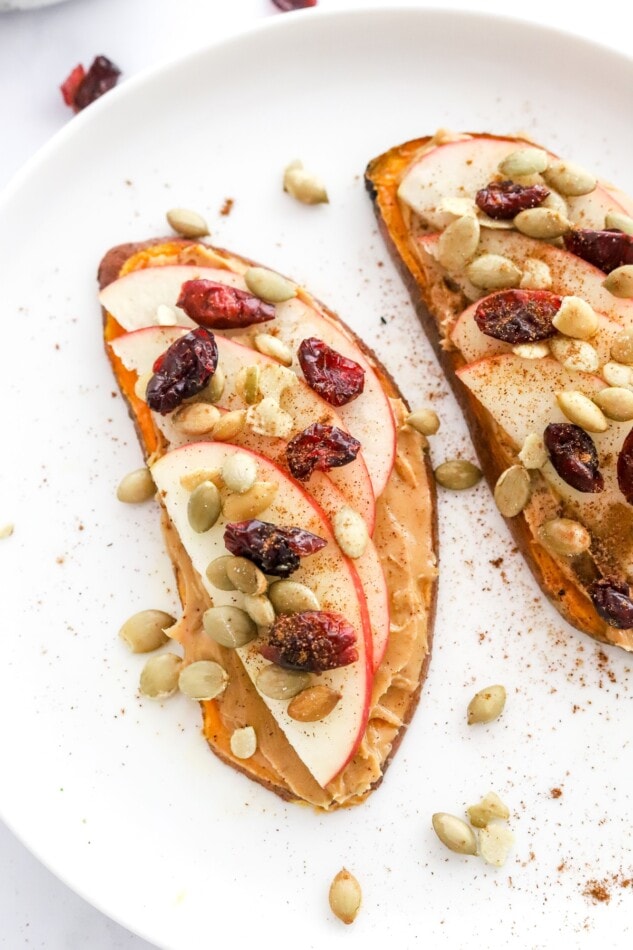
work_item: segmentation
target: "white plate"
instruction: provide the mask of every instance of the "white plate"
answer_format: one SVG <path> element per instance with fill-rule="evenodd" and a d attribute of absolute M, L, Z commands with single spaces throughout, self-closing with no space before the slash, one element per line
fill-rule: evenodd
<path fill-rule="evenodd" d="M 611 904 L 598 907 L 582 894 L 588 881 L 631 871 L 630 658 L 571 631 L 540 597 L 483 485 L 472 493 L 440 497 L 443 568 L 435 656 L 420 708 L 381 789 L 360 809 L 326 816 L 284 803 L 215 760 L 201 739 L 197 707 L 175 698 L 161 708 L 134 695 L 142 659 L 128 655 L 115 636 L 122 619 L 143 606 L 175 607 L 174 586 L 152 506 L 133 510 L 117 504 L 113 490 L 121 475 L 141 462 L 136 439 L 103 354 L 94 278 L 100 255 L 112 244 L 163 233 L 166 208 L 191 205 L 208 215 L 216 241 L 294 275 L 340 311 L 377 351 L 415 405 L 436 398 L 444 424 L 433 445 L 436 462 L 460 450 L 473 457 L 467 435 L 377 231 L 361 177 L 367 160 L 387 147 L 441 126 L 504 131 L 522 130 L 632 190 L 633 125 L 622 121 L 623 95 L 633 80 L 632 63 L 579 40 L 522 24 L 467 15 L 393 10 L 277 18 L 242 36 L 122 86 L 78 117 L 16 180 L 0 204 L 0 298 L 5 331 L 3 354 L 4 461 L 0 469 L 0 521 L 15 520 L 15 535 L 0 543 L 3 602 L 0 810 L 12 828 L 57 874 L 96 905 L 163 948 L 214 946 L 220 930 L 232 933 L 232 945 L 321 947 L 515 945 L 625 945 L 632 892 L 611 881 Z M 492 787 L 509 802 L 517 852 L 502 872 L 445 852 L 429 828 L 435 810 L 458 812 Z M 296 155 L 324 177 L 331 195 L 329 207 L 301 207 L 281 193 L 281 170 Z M 343 928 L 327 911 L 327 884 L 343 864 L 363 883 L 364 907 L 353 928 Z M 501 681 L 510 694 L 504 718 L 489 727 L 467 728 L 465 707 L 474 690 Z M 236 199 L 229 218 L 218 213 L 226 197 Z"/>

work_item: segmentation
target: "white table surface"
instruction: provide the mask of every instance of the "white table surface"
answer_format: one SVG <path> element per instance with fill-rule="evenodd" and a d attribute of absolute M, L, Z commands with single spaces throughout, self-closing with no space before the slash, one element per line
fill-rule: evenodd
<path fill-rule="evenodd" d="M 0 14 L 0 128 L 5 130 L 0 139 L 0 190 L 25 161 L 73 116 L 61 101 L 58 85 L 78 61 L 88 65 L 96 54 L 105 54 L 122 68 L 125 78 L 219 38 L 233 34 L 270 15 L 293 15 L 278 13 L 271 0 L 67 0 L 61 4 L 27 11 Z M 146 950 L 151 946 L 101 914 L 66 887 L 36 860 L 0 821 L 0 946 L 14 950 L 23 947 L 57 950 Z M 633 56 L 633 15 L 620 0 L 557 2 L 550 0 L 529 0 L 516 15 L 583 36 Z M 397 6 L 459 7 L 501 14 L 512 13 L 514 5 L 501 0 L 464 0 L 460 2 L 403 0 Z M 390 5 L 388 0 L 318 0 L 319 10 Z M 623 118 L 627 117 L 629 90 L 613 90 L 622 95 Z"/>

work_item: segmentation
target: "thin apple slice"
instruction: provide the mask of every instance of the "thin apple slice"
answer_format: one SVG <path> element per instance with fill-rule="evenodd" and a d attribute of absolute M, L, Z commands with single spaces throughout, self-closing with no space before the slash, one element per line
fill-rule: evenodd
<path fill-rule="evenodd" d="M 292 369 L 302 375 L 296 354 L 300 341 L 311 336 L 317 337 L 346 357 L 355 361 L 365 369 L 364 393 L 338 410 L 345 428 L 361 442 L 376 498 L 383 491 L 393 467 L 395 456 L 395 421 L 389 400 L 371 363 L 349 335 L 308 295 L 300 291 L 300 296 L 276 306 L 275 320 L 240 330 L 222 331 L 223 336 L 232 338 L 248 346 L 253 346 L 253 335 L 264 332 L 274 333 L 288 346 L 295 357 Z M 162 267 L 152 267 L 132 272 L 110 284 L 100 292 L 100 303 L 126 331 L 158 324 L 157 310 L 161 304 L 175 308 L 177 321 L 184 326 L 195 325 L 176 305 L 182 284 L 195 277 L 209 279 L 246 290 L 242 276 L 226 270 L 175 265 Z"/>
<path fill-rule="evenodd" d="M 455 217 L 446 215 L 442 203 L 444 199 L 457 197 L 474 199 L 477 192 L 494 180 L 499 180 L 499 163 L 511 153 L 528 145 L 515 140 L 488 136 L 480 136 L 437 146 L 425 153 L 407 173 L 398 189 L 398 196 L 433 229 L 445 227 Z M 599 184 L 589 195 L 567 198 L 570 219 L 576 227 L 603 229 L 605 224 L 605 215 L 612 210 L 625 212 L 617 198 Z M 558 157 L 552 153 L 547 153 L 553 161 Z"/>
<path fill-rule="evenodd" d="M 148 327 L 118 337 L 109 344 L 113 352 L 127 369 L 136 371 L 139 376 L 151 371 L 154 361 L 177 339 L 188 332 L 188 327 Z M 235 381 L 241 369 L 255 365 L 272 376 L 272 386 L 280 367 L 276 361 L 234 341 L 216 334 L 219 357 L 218 363 L 226 376 L 226 384 L 219 406 L 225 410 L 244 409 L 247 405 L 236 390 Z M 302 379 L 290 375 L 294 385 L 283 390 L 280 401 L 282 408 L 290 414 L 294 421 L 293 436 L 317 421 L 349 431 L 333 407 L 320 398 Z M 355 509 L 362 515 L 372 535 L 375 521 L 375 499 L 372 486 L 362 450 L 354 461 L 340 468 L 332 470 L 332 479 Z M 183 440 L 169 422 L 155 414 L 156 422 L 174 445 L 181 444 Z M 248 443 L 249 447 L 275 459 L 280 458 L 286 443 L 277 446 L 273 456 L 265 448 L 268 440 L 259 439 Z M 247 444 L 240 438 L 240 444 Z"/>
<path fill-rule="evenodd" d="M 310 587 L 317 594 L 322 610 L 342 613 L 356 630 L 359 659 L 351 665 L 321 674 L 318 681 L 341 693 L 341 699 L 332 713 L 320 722 L 302 723 L 288 717 L 286 701 L 262 698 L 291 745 L 319 784 L 325 786 L 336 777 L 355 753 L 366 728 L 372 678 L 372 645 L 366 605 L 357 573 L 351 561 L 343 555 L 335 541 L 326 516 L 310 496 L 266 458 L 253 455 L 258 467 L 258 478 L 279 485 L 276 497 L 260 519 L 286 527 L 298 526 L 319 536 L 329 542 L 322 550 L 301 560 L 301 565 L 291 578 Z M 182 477 L 203 470 L 218 470 L 230 456 L 244 450 L 231 445 L 207 442 L 188 445 L 166 454 L 150 468 L 162 501 L 203 585 L 216 605 L 241 605 L 241 595 L 236 591 L 222 591 L 212 585 L 205 575 L 206 568 L 212 560 L 227 553 L 224 541 L 225 520 L 223 515 L 209 531 L 198 535 L 189 526 L 187 507 L 190 494 L 181 484 Z M 236 651 L 253 683 L 268 661 L 261 656 L 256 641 Z"/>

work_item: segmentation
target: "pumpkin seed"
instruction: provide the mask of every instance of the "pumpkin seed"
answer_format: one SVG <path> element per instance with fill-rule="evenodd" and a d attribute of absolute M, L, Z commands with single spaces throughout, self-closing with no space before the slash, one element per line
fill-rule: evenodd
<path fill-rule="evenodd" d="M 356 918 L 362 902 L 362 892 L 357 879 L 344 868 L 343 868 L 332 881 L 329 891 L 329 905 L 335 916 L 344 923 L 350 925 Z"/>
<path fill-rule="evenodd" d="M 260 333 L 255 336 L 254 343 L 257 350 L 261 353 L 276 360 L 286 367 L 292 366 L 293 358 L 293 354 L 289 347 L 279 338 L 267 333 Z"/>
<path fill-rule="evenodd" d="M 140 401 L 146 402 L 147 387 L 154 374 L 151 372 L 147 372 L 138 377 L 134 385 L 134 394 Z"/>
<path fill-rule="evenodd" d="M 243 557 L 235 557 L 226 563 L 226 570 L 227 578 L 233 583 L 235 588 L 244 594 L 255 595 L 262 594 L 267 590 L 268 582 L 265 576 L 253 562 Z"/>
<path fill-rule="evenodd" d="M 587 551 L 591 545 L 591 537 L 588 531 L 579 522 L 565 518 L 556 518 L 545 522 L 540 527 L 537 534 L 540 543 L 554 553 L 566 557 L 572 557 Z"/>
<path fill-rule="evenodd" d="M 144 502 L 155 496 L 156 488 L 152 477 L 148 468 L 144 467 L 129 473 L 122 479 L 117 488 L 117 497 L 119 501 L 128 504 L 136 504 Z"/>
<path fill-rule="evenodd" d="M 441 464 L 436 468 L 434 473 L 436 481 L 443 487 L 452 490 L 463 490 L 471 488 L 479 482 L 482 476 L 481 470 L 468 460 L 459 459 L 455 460 L 449 460 Z"/>
<path fill-rule="evenodd" d="M 508 828 L 502 825 L 495 824 L 491 824 L 483 828 L 479 833 L 479 853 L 485 862 L 496 867 L 503 867 L 514 842 L 514 835 Z"/>
<path fill-rule="evenodd" d="M 164 699 L 174 694 L 178 688 L 178 680 L 182 664 L 182 658 L 172 653 L 163 653 L 147 660 L 140 676 L 139 690 L 141 695 L 153 699 Z"/>
<path fill-rule="evenodd" d="M 119 631 L 119 635 L 133 653 L 144 653 L 151 652 L 168 642 L 169 636 L 165 631 L 176 623 L 176 619 L 164 611 L 149 609 L 134 614 L 123 624 Z"/>
<path fill-rule="evenodd" d="M 207 567 L 205 572 L 208 579 L 212 585 L 223 591 L 232 591 L 236 589 L 232 581 L 228 578 L 227 567 L 228 563 L 232 560 L 233 555 L 225 555 L 214 559 Z"/>
<path fill-rule="evenodd" d="M 223 464 L 221 472 L 226 488 L 234 492 L 242 494 L 252 487 L 256 481 L 258 469 L 254 457 L 243 452 L 236 452 L 228 457 Z"/>
<path fill-rule="evenodd" d="M 210 481 L 204 481 L 194 489 L 189 498 L 187 511 L 189 524 L 195 533 L 203 533 L 209 530 L 218 521 L 222 508 L 220 494 L 214 483 Z"/>
<path fill-rule="evenodd" d="M 522 277 L 522 272 L 510 259 L 501 255 L 485 253 L 471 262 L 466 269 L 466 274 L 471 283 L 476 287 L 487 290 L 510 288 L 518 286 Z"/>
<path fill-rule="evenodd" d="M 550 351 L 547 341 L 539 341 L 532 343 L 518 344 L 512 347 L 512 352 L 517 356 L 524 359 L 540 359 L 548 356 Z"/>
<path fill-rule="evenodd" d="M 234 410 L 222 414 L 212 431 L 213 439 L 217 441 L 231 441 L 244 428 L 246 420 L 246 410 Z"/>
<path fill-rule="evenodd" d="M 273 583 L 267 593 L 276 613 L 281 614 L 288 614 L 320 609 L 320 604 L 314 592 L 304 584 L 289 580 L 281 580 Z"/>
<path fill-rule="evenodd" d="M 495 792 L 490 792 L 477 804 L 467 808 L 467 814 L 470 822 L 474 827 L 481 828 L 485 827 L 494 819 L 506 820 L 511 816 L 508 808 L 501 800 Z"/>
<path fill-rule="evenodd" d="M 500 173 L 508 178 L 512 179 L 523 176 L 542 173 L 548 166 L 549 158 L 547 154 L 544 150 L 537 148 L 528 146 L 513 151 L 506 156 L 498 166 Z"/>
<path fill-rule="evenodd" d="M 369 536 L 366 524 L 361 515 L 348 505 L 344 505 L 335 513 L 332 523 L 335 538 L 344 554 L 353 559 L 359 558 L 364 554 L 369 540 Z"/>
<path fill-rule="evenodd" d="M 550 289 L 552 285 L 552 275 L 549 267 L 545 262 L 535 258 L 528 258 L 524 261 L 523 268 L 523 274 L 519 286 L 523 289 Z"/>
<path fill-rule="evenodd" d="M 273 437 L 287 439 L 293 431 L 294 425 L 293 417 L 281 408 L 276 398 L 266 396 L 256 405 L 247 409 L 246 422 L 253 433 Z"/>
<path fill-rule="evenodd" d="M 256 687 L 261 694 L 271 699 L 284 700 L 291 699 L 310 685 L 311 677 L 309 673 L 284 669 L 272 664 L 263 668 L 258 675 L 256 681 Z"/>
<path fill-rule="evenodd" d="M 518 456 L 521 462 L 526 469 L 539 469 L 548 461 L 548 454 L 544 445 L 543 439 L 535 433 L 529 433 L 526 437 Z"/>
<path fill-rule="evenodd" d="M 196 402 L 179 407 L 172 415 L 172 421 L 177 431 L 186 435 L 196 436 L 209 434 L 221 417 L 220 411 L 213 405 L 202 402 Z"/>
<path fill-rule="evenodd" d="M 463 820 L 453 815 L 445 813 L 435 813 L 432 817 L 432 826 L 439 840 L 451 851 L 462 854 L 475 855 L 477 851 L 477 839 L 471 827 Z"/>
<path fill-rule="evenodd" d="M 633 367 L 615 362 L 607 362 L 602 368 L 602 375 L 606 382 L 611 386 L 626 388 L 633 388 Z"/>
<path fill-rule="evenodd" d="M 243 275 L 247 288 L 260 299 L 272 304 L 284 302 L 296 296 L 297 290 L 296 285 L 279 274 L 261 267 L 250 267 Z"/>
<path fill-rule="evenodd" d="M 252 757 L 255 753 L 257 749 L 257 737 L 253 726 L 247 726 L 233 731 L 230 740 L 230 745 L 231 751 L 236 758 L 241 759 L 247 759 Z"/>
<path fill-rule="evenodd" d="M 611 345 L 611 355 L 614 361 L 620 363 L 629 365 L 633 364 L 633 330 L 625 330 L 614 339 Z"/>
<path fill-rule="evenodd" d="M 573 338 L 586 340 L 593 336 L 598 329 L 598 317 L 592 307 L 582 298 L 574 296 L 564 296 L 561 305 L 552 322 L 559 332 Z"/>
<path fill-rule="evenodd" d="M 285 170 L 283 178 L 283 189 L 292 197 L 304 204 L 312 205 L 330 202 L 324 185 L 319 178 L 304 169 L 303 164 L 298 161 L 292 161 Z"/>
<path fill-rule="evenodd" d="M 481 690 L 477 692 L 468 705 L 467 714 L 467 720 L 469 725 L 477 723 L 487 723 L 499 717 L 504 710 L 506 699 L 506 689 L 501 685 L 493 685 Z"/>
<path fill-rule="evenodd" d="M 233 606 L 210 607 L 205 611 L 202 618 L 205 634 L 216 642 L 225 647 L 236 648 L 244 646 L 257 636 L 257 628 L 245 611 Z"/>
<path fill-rule="evenodd" d="M 214 373 L 204 389 L 197 395 L 197 399 L 204 402 L 208 402 L 214 404 L 218 402 L 223 394 L 225 386 L 225 373 L 218 364 Z"/>
<path fill-rule="evenodd" d="M 456 196 L 444 196 L 438 203 L 435 210 L 436 216 L 439 214 L 444 214 L 454 219 L 469 215 L 475 216 L 478 211 L 475 201 L 471 198 Z M 451 223 L 450 221 L 445 223 Z"/>
<path fill-rule="evenodd" d="M 589 397 L 578 391 L 565 391 L 556 393 L 556 399 L 561 410 L 570 421 L 589 432 L 597 433 L 606 431 L 608 427 L 608 422 L 603 412 Z"/>
<path fill-rule="evenodd" d="M 243 367 L 238 373 L 235 380 L 235 385 L 237 393 L 242 396 L 245 401 L 248 405 L 252 405 L 256 403 L 259 397 L 260 391 L 259 387 L 260 373 L 260 366 L 255 364 L 247 367 Z"/>
<path fill-rule="evenodd" d="M 633 218 L 629 216 L 616 211 L 611 211 L 606 214 L 605 221 L 605 229 L 616 229 L 626 234 L 633 235 Z"/>
<path fill-rule="evenodd" d="M 421 408 L 408 415 L 405 421 L 408 425 L 425 436 L 435 435 L 440 428 L 440 421 L 436 412 L 428 408 Z"/>
<path fill-rule="evenodd" d="M 341 698 L 341 694 L 327 686 L 317 685 L 304 690 L 292 699 L 287 710 L 289 717 L 296 721 L 303 722 L 314 722 L 323 720 L 334 710 Z"/>
<path fill-rule="evenodd" d="M 578 371 L 595 373 L 598 369 L 600 364 L 599 354 L 596 349 L 588 342 L 566 337 L 559 336 L 549 339 L 550 350 L 555 359 L 568 369 Z"/>
<path fill-rule="evenodd" d="M 241 521 L 255 518 L 272 504 L 278 490 L 278 483 L 258 481 L 250 489 L 242 494 L 233 494 L 226 497 L 223 504 L 223 513 L 228 521 Z"/>
<path fill-rule="evenodd" d="M 271 627 L 275 620 L 275 614 L 273 606 L 267 596 L 263 595 L 255 595 L 243 594 L 243 605 L 244 609 L 255 624 L 260 627 Z"/>
<path fill-rule="evenodd" d="M 619 422 L 625 422 L 633 419 L 633 393 L 628 389 L 621 387 L 609 387 L 602 390 L 593 397 L 593 400 L 608 419 Z"/>
<path fill-rule="evenodd" d="M 175 310 L 167 304 L 158 304 L 156 311 L 156 324 L 159 326 L 176 326 L 178 323 L 178 319 Z"/>
<path fill-rule="evenodd" d="M 480 227 L 478 219 L 469 213 L 449 224 L 439 237 L 437 255 L 439 263 L 450 272 L 455 273 L 463 269 L 476 253 L 480 238 Z"/>
<path fill-rule="evenodd" d="M 204 218 L 196 212 L 189 209 L 179 208 L 168 210 L 166 217 L 169 224 L 176 233 L 188 238 L 194 238 L 209 235 L 209 231 L 208 226 Z"/>
<path fill-rule="evenodd" d="M 216 469 L 199 469 L 188 472 L 180 477 L 180 483 L 182 487 L 190 493 L 204 481 L 212 481 L 218 489 L 224 488 L 224 484 L 221 475 L 220 470 Z"/>
<path fill-rule="evenodd" d="M 611 271 L 603 282 L 603 286 L 614 296 L 618 298 L 633 298 L 633 265 L 628 264 L 617 268 Z"/>
<path fill-rule="evenodd" d="M 531 483 L 528 471 L 521 465 L 513 465 L 502 473 L 497 482 L 494 489 L 494 498 L 500 512 L 504 517 L 511 518 L 523 511 L 529 501 L 531 493 Z"/>
<path fill-rule="evenodd" d="M 547 184 L 551 186 L 564 196 L 579 196 L 587 194 L 595 190 L 597 183 L 596 178 L 579 166 L 569 162 L 559 160 L 550 163 L 542 174 Z"/>
<path fill-rule="evenodd" d="M 568 219 L 555 210 L 550 208 L 537 207 L 520 212 L 513 220 L 515 228 L 525 235 L 537 239 L 550 240 L 561 236 L 570 230 L 571 224 Z"/>
<path fill-rule="evenodd" d="M 567 201 L 559 193 L 551 189 L 549 194 L 543 201 L 539 207 L 546 207 L 558 212 L 563 218 L 569 218 L 569 209 Z"/>
<path fill-rule="evenodd" d="M 178 680 L 178 686 L 181 692 L 189 698 L 197 701 L 212 700 L 221 694 L 225 689 L 228 682 L 228 676 L 225 670 L 216 662 L 207 660 L 200 660 L 190 664 L 181 671 Z"/>

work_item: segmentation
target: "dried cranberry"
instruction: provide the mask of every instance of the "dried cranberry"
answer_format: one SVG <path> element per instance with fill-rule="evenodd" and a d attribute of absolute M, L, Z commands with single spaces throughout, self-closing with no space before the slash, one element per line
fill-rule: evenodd
<path fill-rule="evenodd" d="M 633 263 L 633 236 L 616 230 L 603 230 L 578 229 L 570 231 L 564 238 L 566 249 L 608 274 L 617 267 Z"/>
<path fill-rule="evenodd" d="M 266 634 L 266 641 L 260 648 L 261 655 L 284 668 L 318 673 L 346 666 L 358 660 L 359 655 L 355 645 L 357 637 L 354 629 L 342 614 L 326 611 L 307 611 L 300 613 L 281 615 Z"/>
<path fill-rule="evenodd" d="M 476 194 L 476 204 L 488 217 L 498 220 L 505 220 L 514 218 L 519 212 L 539 206 L 551 192 L 543 185 L 522 186 L 511 181 L 502 181 L 500 182 L 492 182 Z"/>
<path fill-rule="evenodd" d="M 633 428 L 625 439 L 617 460 L 617 475 L 619 487 L 626 499 L 628 503 L 633 505 Z"/>
<path fill-rule="evenodd" d="M 273 0 L 273 3 L 281 10 L 285 12 L 316 6 L 318 0 Z"/>
<path fill-rule="evenodd" d="M 612 579 L 603 579 L 593 582 L 589 590 L 592 601 L 598 613 L 609 625 L 619 629 L 626 629 L 633 628 L 633 600 L 630 595 L 630 588 L 628 584 Z"/>
<path fill-rule="evenodd" d="M 218 348 L 213 334 L 206 329 L 198 328 L 177 339 L 155 362 L 153 366 L 154 374 L 147 385 L 146 400 L 150 408 L 164 415 L 172 411 L 186 399 L 201 391 L 206 385 L 216 370 L 218 359 Z"/>
<path fill-rule="evenodd" d="M 296 479 L 307 480 L 315 470 L 327 472 L 333 468 L 340 467 L 350 463 L 356 458 L 361 446 L 360 442 L 352 436 L 337 427 L 315 422 L 292 439 L 286 447 L 286 457 L 289 469 Z"/>
<path fill-rule="evenodd" d="M 115 86 L 121 73 L 120 69 L 105 56 L 100 55 L 95 58 L 88 71 L 82 76 L 81 81 L 77 83 L 80 68 L 83 73 L 83 67 L 75 67 L 62 87 L 65 101 L 78 113 Z M 67 94 L 72 97 L 70 103 L 66 97 Z M 67 93 L 64 92 L 64 87 L 67 87 Z"/>
<path fill-rule="evenodd" d="M 604 479 L 599 470 L 598 456 L 595 444 L 589 434 L 579 426 L 571 423 L 552 423 L 547 426 L 544 432 L 544 441 L 553 467 L 564 481 L 579 492 L 588 493 L 598 493 L 604 491 Z"/>
<path fill-rule="evenodd" d="M 60 87 L 65 104 L 70 107 L 74 106 L 75 99 L 78 89 L 82 82 L 86 74 L 83 65 L 79 64 L 72 71 Z"/>
<path fill-rule="evenodd" d="M 508 290 L 495 293 L 483 299 L 476 308 L 474 318 L 480 330 L 486 335 L 511 344 L 522 344 L 546 339 L 556 334 L 556 329 L 552 322 L 562 303 L 562 297 L 545 290 Z"/>
<path fill-rule="evenodd" d="M 199 325 L 215 329 L 235 329 L 269 321 L 275 318 L 275 310 L 274 306 L 245 291 L 206 279 L 197 279 L 183 283 L 177 304 Z"/>
<path fill-rule="evenodd" d="M 309 338 L 302 341 L 299 347 L 298 356 L 303 373 L 310 387 L 330 404 L 336 406 L 343 406 L 356 398 L 363 392 L 365 371 L 360 365 L 342 355 L 317 338 Z"/>
<path fill-rule="evenodd" d="M 284 528 L 254 519 L 242 522 L 226 524 L 224 539 L 227 550 L 232 554 L 250 559 L 265 573 L 286 578 L 300 567 L 300 557 L 311 555 L 322 549 L 327 543 L 324 539 L 298 527 Z"/>

